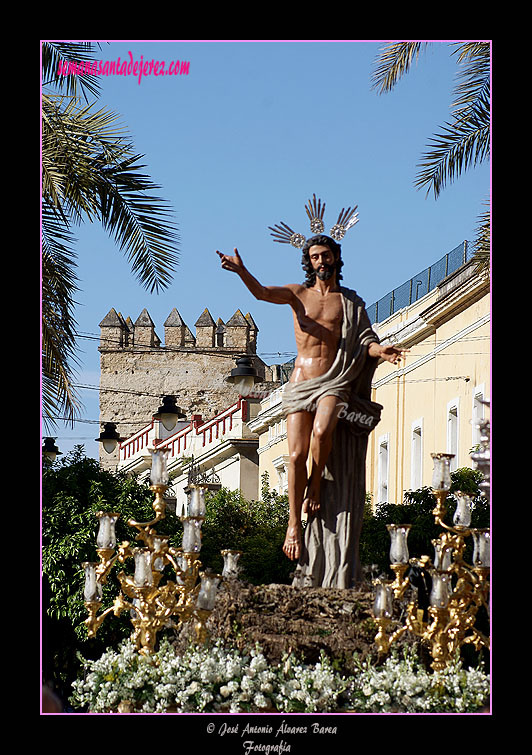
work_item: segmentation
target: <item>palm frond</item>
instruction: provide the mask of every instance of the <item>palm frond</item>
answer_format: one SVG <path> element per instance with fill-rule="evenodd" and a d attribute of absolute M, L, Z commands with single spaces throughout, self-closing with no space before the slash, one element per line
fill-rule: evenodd
<path fill-rule="evenodd" d="M 43 87 L 52 86 L 57 89 L 63 91 L 68 95 L 77 96 L 79 87 L 85 99 L 88 100 L 88 93 L 97 96 L 100 91 L 100 82 L 98 76 L 85 73 L 78 75 L 61 75 L 58 67 L 72 63 L 91 63 L 95 61 L 94 57 L 95 47 L 92 42 L 84 42 L 68 43 L 48 41 L 42 43 L 41 52 Z"/>
<path fill-rule="evenodd" d="M 47 426 L 54 425 L 54 415 L 64 415 L 73 422 L 81 403 L 73 388 L 73 365 L 76 361 L 76 325 L 73 315 L 74 297 L 77 286 L 75 244 L 72 227 L 86 220 L 99 220 L 125 253 L 138 280 L 152 292 L 168 286 L 178 259 L 176 231 L 168 205 L 152 192 L 158 188 L 142 171 L 141 158 L 133 149 L 130 139 L 116 114 L 90 104 L 82 105 L 78 92 L 78 83 L 83 96 L 98 92 L 98 80 L 89 74 L 62 77 L 58 72 L 59 63 L 93 61 L 91 43 L 63 43 L 49 42 L 42 46 L 43 83 L 54 87 L 55 93 L 45 92 L 42 97 L 42 294 L 43 420 Z"/>
<path fill-rule="evenodd" d="M 118 124 L 118 116 L 104 109 L 95 111 L 89 106 L 81 108 L 74 103 L 48 98 L 43 102 L 45 113 L 45 123 L 43 127 L 43 198 L 64 217 L 78 223 L 85 219 L 100 221 L 125 253 L 139 282 L 152 292 L 162 290 L 169 285 L 178 260 L 177 247 L 178 235 L 173 222 L 169 205 L 151 192 L 159 188 L 142 170 L 145 166 L 139 163 L 143 156 L 134 154 L 125 130 Z"/>
<path fill-rule="evenodd" d="M 489 111 L 491 60 L 491 49 L 489 43 L 472 43 L 458 44 L 452 54 L 457 54 L 457 60 L 461 67 L 457 76 L 458 83 L 455 88 L 455 99 L 452 103 L 453 113 L 457 118 L 462 110 L 476 109 L 478 102 L 488 103 Z"/>
<path fill-rule="evenodd" d="M 433 145 L 432 149 L 423 155 L 424 160 L 419 164 L 420 170 L 413 185 L 419 188 L 427 186 L 427 196 L 432 190 L 436 198 L 448 182 L 451 182 L 467 168 L 482 163 L 490 154 L 490 132 L 489 119 L 485 112 L 485 103 L 481 102 L 477 108 L 469 111 L 461 111 L 460 115 L 453 123 L 442 126 L 442 133 L 437 134 L 428 141 Z"/>
<path fill-rule="evenodd" d="M 474 246 L 473 261 L 477 262 L 476 273 L 489 268 L 491 259 L 491 227 L 490 214 L 489 210 L 480 215 Z"/>
<path fill-rule="evenodd" d="M 72 298 L 77 290 L 76 260 L 77 256 L 74 250 L 75 239 L 68 225 L 60 214 L 51 206 L 43 203 L 41 220 L 42 234 L 42 267 L 43 297 L 53 290 L 55 298 L 66 298 L 64 306 L 70 308 L 75 304 Z"/>
<path fill-rule="evenodd" d="M 391 43 L 382 49 L 379 57 L 376 62 L 376 67 L 372 76 L 373 89 L 378 89 L 380 94 L 391 90 L 402 76 L 409 71 L 414 60 L 417 60 L 421 51 L 426 47 L 428 43 L 416 42 L 399 42 L 397 43 Z"/>
<path fill-rule="evenodd" d="M 63 220 L 50 208 L 44 205 L 42 221 L 42 361 L 43 387 L 43 417 L 49 425 L 53 415 L 63 413 L 73 421 L 80 409 L 80 401 L 72 387 L 73 377 L 72 363 L 77 362 L 76 353 L 75 332 L 76 324 L 73 316 L 74 294 L 78 289 L 77 282 L 75 256 L 72 251 L 71 246 L 73 239 Z"/>
<path fill-rule="evenodd" d="M 42 418 L 44 427 L 48 433 L 52 433 L 57 424 L 54 417 L 58 417 L 67 422 L 73 427 L 76 420 L 79 417 L 81 405 L 72 389 L 71 375 L 66 380 L 66 376 L 58 369 L 58 371 L 51 373 L 43 371 L 42 378 L 42 388 L 41 392 L 42 402 Z"/>
<path fill-rule="evenodd" d="M 95 184 L 100 166 L 120 160 L 130 150 L 125 129 L 119 125 L 117 115 L 104 109 L 94 110 L 92 106 L 80 107 L 74 98 L 44 96 L 42 103 L 43 124 L 42 137 L 43 197 L 66 216 L 74 217 L 78 223 L 84 218 L 92 221 L 97 212 L 95 206 Z"/>
<path fill-rule="evenodd" d="M 175 250 L 175 243 L 178 237 L 172 225 L 170 208 L 162 199 L 146 192 L 160 188 L 153 184 L 148 176 L 139 172 L 144 166 L 138 163 L 142 156 L 136 155 L 101 171 L 105 181 L 100 184 L 100 205 L 101 220 L 103 227 L 110 232 L 125 253 L 132 270 L 141 284 L 151 292 L 166 288 L 172 280 L 172 272 L 177 261 Z"/>
<path fill-rule="evenodd" d="M 414 184 L 419 188 L 428 184 L 427 195 L 432 190 L 436 198 L 445 186 L 447 182 L 451 182 L 467 168 L 471 165 L 475 165 L 483 159 L 486 152 L 484 145 L 489 142 L 489 129 L 483 126 L 464 132 L 458 129 L 443 126 L 443 133 L 437 135 L 430 140 L 436 147 L 425 155 L 425 161 L 420 164 L 421 170 Z"/>

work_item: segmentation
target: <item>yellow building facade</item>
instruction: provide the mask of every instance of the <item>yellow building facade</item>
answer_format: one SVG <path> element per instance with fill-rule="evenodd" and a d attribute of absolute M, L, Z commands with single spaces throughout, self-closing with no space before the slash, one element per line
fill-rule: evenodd
<path fill-rule="evenodd" d="M 288 489 L 288 470 L 289 460 L 286 427 L 286 420 L 282 411 L 282 394 L 284 386 L 281 386 L 260 402 L 260 408 L 255 418 L 248 423 L 249 429 L 258 435 L 258 446 L 257 450 L 259 462 L 259 475 L 262 482 L 263 474 L 267 473 L 269 488 L 280 494 L 286 494 Z"/>
<path fill-rule="evenodd" d="M 383 406 L 381 421 L 370 435 L 367 456 L 366 487 L 374 506 L 382 502 L 401 503 L 406 491 L 430 485 L 432 474 L 431 452 L 455 453 L 452 469 L 471 465 L 469 454 L 479 440 L 475 422 L 485 416 L 487 409 L 483 402 L 490 399 L 490 296 L 488 271 L 478 272 L 473 261 L 464 264 L 421 298 L 373 326 L 383 344 L 390 343 L 409 350 L 398 368 L 384 361 L 377 367 L 372 384 L 372 399 Z M 285 419 L 282 413 L 282 386 L 262 401 L 257 415 L 249 424 L 249 429 L 258 435 L 259 476 L 267 472 L 271 490 L 286 494 L 289 461 Z"/>
<path fill-rule="evenodd" d="M 384 361 L 377 367 L 372 386 L 372 398 L 383 406 L 381 421 L 370 436 L 367 459 L 366 483 L 373 505 L 383 502 L 401 503 L 406 491 L 430 485 L 432 477 L 432 452 L 444 452 L 456 454 L 450 469 L 471 465 L 470 452 L 479 441 L 476 422 L 486 415 L 487 407 L 483 402 L 490 400 L 490 296 L 488 271 L 478 272 L 473 261 L 461 267 L 425 296 L 374 326 L 382 343 L 391 343 L 409 350 L 398 368 Z"/>

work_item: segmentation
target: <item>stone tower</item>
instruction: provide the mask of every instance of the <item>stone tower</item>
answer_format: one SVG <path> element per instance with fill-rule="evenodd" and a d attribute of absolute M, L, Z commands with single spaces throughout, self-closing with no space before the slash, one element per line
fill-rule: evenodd
<path fill-rule="evenodd" d="M 173 395 L 189 420 L 193 414 L 208 420 L 238 400 L 238 392 L 224 380 L 235 366 L 235 359 L 245 354 L 251 357 L 255 368 L 264 381 L 257 387 L 263 392 L 279 387 L 275 366 L 267 366 L 257 355 L 257 327 L 250 314 L 245 315 L 238 309 L 226 324 L 219 318 L 215 321 L 208 309 L 204 309 L 195 324 L 194 336 L 175 307 L 164 322 L 164 346 L 156 333 L 155 326 L 147 310 L 143 309 L 134 322 L 112 308 L 100 323 L 100 422 L 115 422 L 119 435 L 126 438 L 150 423 L 163 395 Z M 117 452 L 109 455 L 102 451 L 99 458 L 106 467 L 116 466 Z"/>

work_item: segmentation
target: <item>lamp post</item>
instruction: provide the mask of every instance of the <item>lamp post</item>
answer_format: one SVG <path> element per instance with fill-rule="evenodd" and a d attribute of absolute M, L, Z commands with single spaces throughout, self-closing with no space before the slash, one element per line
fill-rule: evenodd
<path fill-rule="evenodd" d="M 434 465 L 432 483 L 436 504 L 432 512 L 436 522 L 443 530 L 439 538 L 432 540 L 434 551 L 433 559 L 425 555 L 420 558 L 409 558 L 406 540 L 410 525 L 388 525 L 391 538 L 390 559 L 395 581 L 375 580 L 376 591 L 372 613 L 379 628 L 374 640 L 382 656 L 387 654 L 392 643 L 407 631 L 421 638 L 422 643 L 429 648 L 433 659 L 432 666 L 433 670 L 441 670 L 453 659 L 458 649 L 469 642 L 477 649 L 490 647 L 489 636 L 484 635 L 475 625 L 478 612 L 482 607 L 489 611 L 490 530 L 470 528 L 472 497 L 461 492 L 456 492 L 457 506 L 451 527 L 443 521 L 447 510 L 447 497 L 451 484 L 450 470 L 451 454 L 439 453 L 432 455 Z M 404 599 L 407 588 L 414 587 L 406 573 L 408 564 L 432 578 L 426 621 L 424 610 L 418 606 L 416 593 L 408 602 L 405 622 L 392 633 L 388 633 L 393 614 L 393 599 Z M 472 537 L 474 547 L 472 564 L 463 560 L 466 537 Z M 484 463 L 489 454 L 488 440 L 483 449 L 481 458 Z"/>
<path fill-rule="evenodd" d="M 141 543 L 141 548 L 127 540 L 117 546 L 115 528 L 119 514 L 114 512 L 98 512 L 99 526 L 96 542 L 99 562 L 84 562 L 85 579 L 84 600 L 89 615 L 85 621 L 89 637 L 94 637 L 106 616 L 112 613 L 117 617 L 125 610 L 129 610 L 133 627 L 132 638 L 140 654 L 151 654 L 154 650 L 158 633 L 164 628 L 176 628 L 191 620 L 195 621 L 196 637 L 200 643 L 206 640 L 206 622 L 214 607 L 217 589 L 223 576 L 200 571 L 201 527 L 205 514 L 204 491 L 197 485 L 190 495 L 188 516 L 182 518 L 184 526 L 183 540 L 180 548 L 170 547 L 167 536 L 158 534 L 155 527 L 165 516 L 165 503 L 164 494 L 168 487 L 167 449 L 150 449 L 152 456 L 150 488 L 156 496 L 152 505 L 156 516 L 149 522 L 128 521 L 129 525 L 138 531 L 135 539 Z M 102 605 L 103 587 L 114 565 L 126 563 L 130 558 L 135 563 L 133 576 L 121 571 L 116 575 L 122 589 L 112 605 L 99 613 Z M 163 569 L 169 564 L 176 578 L 163 583 Z"/>

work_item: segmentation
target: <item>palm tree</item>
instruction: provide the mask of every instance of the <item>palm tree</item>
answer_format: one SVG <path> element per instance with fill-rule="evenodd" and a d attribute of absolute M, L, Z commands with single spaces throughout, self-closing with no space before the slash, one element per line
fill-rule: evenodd
<path fill-rule="evenodd" d="M 89 74 L 65 76 L 58 75 L 58 62 L 94 61 L 94 46 L 90 43 L 61 43 L 45 42 L 42 46 L 42 69 L 43 75 L 41 147 L 42 151 L 42 340 L 43 362 L 43 420 L 47 428 L 55 427 L 54 414 L 60 414 L 73 423 L 80 410 L 80 403 L 72 384 L 73 364 L 76 360 L 76 324 L 73 314 L 77 284 L 74 226 L 86 221 L 99 221 L 124 253 L 134 274 L 142 286 L 151 292 L 164 290 L 169 284 L 178 259 L 178 237 L 169 205 L 151 192 L 158 188 L 142 170 L 141 155 L 136 154 L 127 133 L 118 123 L 118 116 L 103 108 L 97 109 L 87 99 L 99 91 L 98 78 Z"/>
<path fill-rule="evenodd" d="M 490 157 L 490 67 L 491 63 L 490 44 L 486 42 L 453 43 L 458 63 L 462 65 L 455 91 L 455 99 L 451 106 L 452 121 L 441 128 L 441 132 L 434 136 L 430 150 L 424 154 L 420 169 L 414 183 L 418 188 L 427 187 L 427 195 L 432 191 L 436 199 L 448 181 L 451 182 L 469 167 L 477 165 Z M 378 58 L 372 79 L 374 88 L 381 94 L 391 90 L 429 43 L 425 42 L 400 42 L 387 45 Z M 490 245 L 490 230 L 489 211 L 480 215 L 475 244 L 475 258 L 481 267 L 489 265 Z"/>

